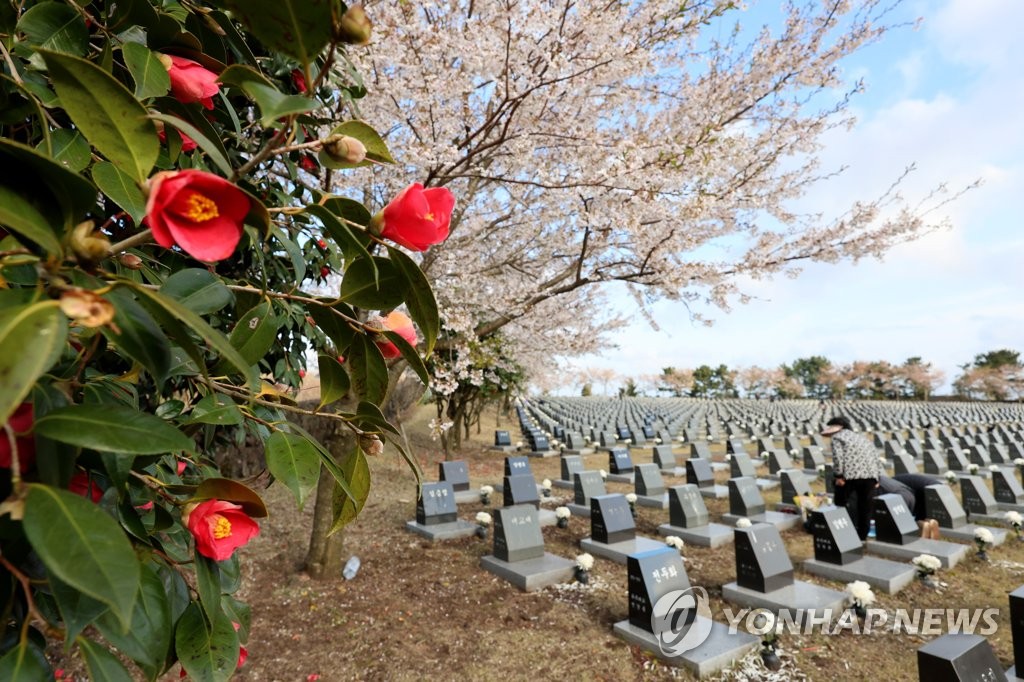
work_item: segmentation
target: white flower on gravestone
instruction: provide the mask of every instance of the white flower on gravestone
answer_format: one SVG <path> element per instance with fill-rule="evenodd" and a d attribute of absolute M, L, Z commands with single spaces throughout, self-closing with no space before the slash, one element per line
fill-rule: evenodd
<path fill-rule="evenodd" d="M 714 439 L 712 435 L 708 435 L 706 438 L 707 441 L 712 442 L 713 442 Z"/>
<path fill-rule="evenodd" d="M 552 483 L 550 479 L 544 478 L 540 486 L 544 489 L 550 489 L 552 485 Z"/>
<path fill-rule="evenodd" d="M 953 471 L 946 471 L 945 477 L 949 483 L 956 482 L 958 478 L 956 473 Z"/>
<path fill-rule="evenodd" d="M 608 475 L 607 471 L 603 469 L 602 468 L 599 472 L 600 476 L 601 476 L 602 480 L 607 479 Z"/>
<path fill-rule="evenodd" d="M 941 567 L 941 562 L 937 557 L 927 554 L 922 554 L 913 558 L 912 562 L 917 568 L 919 573 L 923 575 L 929 575 L 933 573 Z"/>
<path fill-rule="evenodd" d="M 990 546 L 994 543 L 994 537 L 992 532 L 988 528 L 982 527 L 977 527 L 974 532 L 974 536 L 975 540 L 979 545 Z"/>
<path fill-rule="evenodd" d="M 789 454 L 792 456 L 796 456 L 799 454 L 798 450 L 794 449 L 790 449 Z"/>
<path fill-rule="evenodd" d="M 997 465 L 993 464 L 988 467 L 989 471 L 994 472 L 998 472 L 1002 468 Z"/>
<path fill-rule="evenodd" d="M 662 443 L 662 439 L 657 437 L 653 439 L 653 442 L 656 444 L 660 444 Z"/>
<path fill-rule="evenodd" d="M 868 583 L 857 580 L 846 585 L 846 590 L 853 602 L 864 607 L 870 606 L 876 601 L 876 597 Z"/>
<path fill-rule="evenodd" d="M 1018 467 L 1024 468 L 1024 458 L 1017 458 L 1013 460 L 1013 464 Z"/>
<path fill-rule="evenodd" d="M 627 502 L 632 505 L 636 503 L 637 499 L 637 495 L 634 493 L 627 493 L 625 496 Z"/>
<path fill-rule="evenodd" d="M 725 456 L 726 461 L 731 461 L 732 457 L 732 454 L 728 454 L 728 452 Z"/>
<path fill-rule="evenodd" d="M 631 438 L 627 438 L 623 441 L 628 444 L 633 444 L 633 439 Z"/>
<path fill-rule="evenodd" d="M 594 562 L 594 558 L 589 552 L 576 556 L 576 563 L 577 567 L 584 571 L 588 571 L 592 569 Z"/>
<path fill-rule="evenodd" d="M 822 464 L 817 466 L 817 471 L 819 474 L 823 474 L 825 472 L 826 468 L 824 464 Z"/>
<path fill-rule="evenodd" d="M 977 464 L 973 463 L 968 466 L 968 472 L 972 475 L 973 475 L 977 474 L 979 470 L 979 466 Z"/>
<path fill-rule="evenodd" d="M 681 552 L 684 547 L 684 541 L 677 536 L 672 535 L 665 538 L 665 544 L 676 549 Z"/>
<path fill-rule="evenodd" d="M 1009 511 L 1004 514 L 1005 519 L 1014 529 L 1019 531 L 1024 524 L 1024 517 L 1019 512 L 1013 511 Z"/>
<path fill-rule="evenodd" d="M 749 518 L 742 517 L 737 519 L 735 523 L 735 527 L 740 528 L 748 528 L 753 525 Z"/>
<path fill-rule="evenodd" d="M 523 441 L 517 441 L 516 444 L 516 448 L 522 448 L 524 444 Z"/>
<path fill-rule="evenodd" d="M 475 519 L 477 524 L 481 526 L 488 526 L 492 523 L 492 518 L 490 514 L 483 511 L 481 511 L 476 514 Z"/>
<path fill-rule="evenodd" d="M 567 519 L 571 517 L 571 511 L 568 507 L 564 506 L 560 506 L 555 509 L 556 518 L 561 519 Z"/>
<path fill-rule="evenodd" d="M 769 454 L 767 451 L 763 451 L 760 453 L 760 457 L 763 459 L 767 459 L 769 458 Z"/>
<path fill-rule="evenodd" d="M 483 485 L 480 489 L 481 495 L 489 495 L 493 494 L 494 490 L 493 486 L 489 485 Z"/>

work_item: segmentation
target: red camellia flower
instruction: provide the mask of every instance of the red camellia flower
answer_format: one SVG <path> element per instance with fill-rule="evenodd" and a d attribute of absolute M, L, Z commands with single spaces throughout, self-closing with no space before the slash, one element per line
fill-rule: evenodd
<path fill-rule="evenodd" d="M 187 461 L 179 460 L 176 463 L 177 475 L 180 477 L 185 471 L 188 465 Z"/>
<path fill-rule="evenodd" d="M 298 93 L 306 93 L 308 89 L 303 71 L 299 69 L 293 69 L 290 74 L 294 87 Z"/>
<path fill-rule="evenodd" d="M 34 435 L 30 432 L 33 427 L 34 420 L 33 405 L 29 401 L 20 405 L 10 417 L 7 423 L 16 435 L 15 442 L 18 454 L 20 472 L 24 473 L 32 467 L 36 455 Z M 12 450 L 6 429 L 0 429 L 0 468 L 9 469 L 12 463 Z"/>
<path fill-rule="evenodd" d="M 231 557 L 235 550 L 247 544 L 251 539 L 259 534 L 259 525 L 244 512 L 241 506 L 230 502 L 212 499 L 200 503 L 183 514 L 183 521 L 195 539 L 197 552 L 216 561 L 222 561 Z"/>
<path fill-rule="evenodd" d="M 244 219 L 250 208 L 250 199 L 233 184 L 214 174 L 197 170 L 159 172 L 151 178 L 145 221 L 159 244 L 168 248 L 176 245 L 196 259 L 204 261 L 217 261 L 230 256 L 241 238 Z"/>
<path fill-rule="evenodd" d="M 195 150 L 198 145 L 193 139 L 179 130 L 178 133 L 182 141 L 181 152 L 189 152 Z M 158 137 L 162 143 L 166 143 L 167 139 L 165 130 L 158 130 Z"/>
<path fill-rule="evenodd" d="M 91 477 L 86 472 L 78 471 L 70 480 L 68 489 L 72 492 L 87 498 L 97 504 L 102 497 L 103 492 Z"/>
<path fill-rule="evenodd" d="M 171 55 L 158 55 L 169 75 L 171 83 L 171 93 L 178 101 L 185 103 L 200 102 L 206 109 L 213 109 L 212 96 L 218 94 L 220 86 L 217 82 L 218 75 L 193 60 Z"/>
<path fill-rule="evenodd" d="M 416 331 L 410 318 L 401 312 L 395 311 L 382 320 L 383 326 L 387 330 L 396 332 L 398 334 L 412 345 L 415 346 L 418 341 Z M 395 344 L 386 339 L 375 342 L 385 359 L 391 359 L 400 357 L 401 353 Z"/>
<path fill-rule="evenodd" d="M 450 217 L 455 204 L 455 199 L 451 192 L 445 188 L 435 188 L 425 189 L 420 183 L 414 183 L 400 193 L 379 213 L 371 220 L 371 227 L 381 236 L 414 251 L 424 251 L 431 245 L 443 242 L 449 234 Z"/>
<path fill-rule="evenodd" d="M 319 166 L 316 160 L 309 154 L 301 156 L 297 165 L 304 171 L 315 174 L 319 171 Z"/>

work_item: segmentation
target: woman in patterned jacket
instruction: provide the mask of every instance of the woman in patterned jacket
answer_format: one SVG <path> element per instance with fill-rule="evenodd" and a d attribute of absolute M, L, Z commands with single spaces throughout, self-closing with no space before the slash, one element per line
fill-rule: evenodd
<path fill-rule="evenodd" d="M 851 499 L 855 500 L 854 521 L 858 534 L 862 541 L 867 539 L 873 511 L 873 502 L 880 478 L 885 473 L 876 450 L 868 438 L 851 430 L 851 424 L 846 417 L 835 417 L 828 421 L 822 435 L 831 437 L 832 443 L 835 505 L 846 507 Z"/>

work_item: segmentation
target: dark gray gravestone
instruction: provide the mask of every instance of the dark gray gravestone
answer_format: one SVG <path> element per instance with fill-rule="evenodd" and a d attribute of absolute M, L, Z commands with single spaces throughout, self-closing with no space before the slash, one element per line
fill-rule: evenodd
<path fill-rule="evenodd" d="M 583 465 L 582 458 L 577 455 L 563 455 L 561 458 L 561 479 L 567 481 L 573 481 L 574 474 L 583 470 Z"/>
<path fill-rule="evenodd" d="M 1015 505 L 1020 505 L 1024 504 L 1024 489 L 1012 471 L 1008 469 L 1002 469 L 993 472 L 993 478 L 994 498 L 1000 503 Z M 1022 659 L 1022 665 L 1024 665 L 1024 659 Z"/>
<path fill-rule="evenodd" d="M 1016 671 L 1024 672 L 1024 585 L 1009 593 L 1010 619 L 1014 664 L 1014 674 L 1019 677 Z"/>
<path fill-rule="evenodd" d="M 510 435 L 508 431 L 500 430 L 495 430 L 495 438 L 494 445 L 497 447 L 510 446 L 512 445 Z"/>
<path fill-rule="evenodd" d="M 709 445 L 706 441 L 698 441 L 691 444 L 691 448 L 690 458 L 700 458 L 710 460 L 712 455 Z"/>
<path fill-rule="evenodd" d="M 636 495 L 649 496 L 661 496 L 665 491 L 665 485 L 658 466 L 652 463 L 639 464 L 636 468 L 635 489 Z"/>
<path fill-rule="evenodd" d="M 644 438 L 649 440 L 656 438 L 655 431 L 651 424 L 646 424 L 642 427 L 641 432 Z"/>
<path fill-rule="evenodd" d="M 970 448 L 969 455 L 971 463 L 977 464 L 980 467 L 984 468 L 990 465 L 991 461 L 988 450 L 984 446 L 975 445 Z"/>
<path fill-rule="evenodd" d="M 791 505 L 795 505 L 794 499 L 797 495 L 810 496 L 812 493 L 807 480 L 802 471 L 794 469 L 789 470 L 782 470 L 779 472 L 781 484 L 781 499 L 783 504 Z"/>
<path fill-rule="evenodd" d="M 876 537 L 879 542 L 903 545 L 919 539 L 919 529 L 911 511 L 907 507 L 905 502 L 899 494 L 883 494 L 875 497 L 874 517 L 876 525 Z"/>
<path fill-rule="evenodd" d="M 544 557 L 544 545 L 537 509 L 528 505 L 500 508 L 495 510 L 493 555 L 497 558 L 508 563 Z"/>
<path fill-rule="evenodd" d="M 847 510 L 842 507 L 827 507 L 816 510 L 812 510 L 808 516 L 814 540 L 815 560 L 833 564 L 847 564 L 862 558 L 864 552 L 863 545 Z"/>
<path fill-rule="evenodd" d="M 511 456 L 505 458 L 504 467 L 504 476 L 513 476 L 527 474 L 532 474 L 532 470 L 529 462 L 529 458 L 525 456 Z"/>
<path fill-rule="evenodd" d="M 770 452 L 774 450 L 776 446 L 771 438 L 758 438 L 757 443 L 758 453 L 759 455 L 764 452 Z"/>
<path fill-rule="evenodd" d="M 582 435 L 574 432 L 570 432 L 566 434 L 566 447 L 570 450 L 581 450 L 587 447 L 587 443 Z"/>
<path fill-rule="evenodd" d="M 653 449 L 653 460 L 659 469 L 666 471 L 674 471 L 676 464 L 676 460 L 671 445 L 656 445 Z"/>
<path fill-rule="evenodd" d="M 830 495 L 834 494 L 835 482 L 834 470 L 832 464 L 825 464 L 824 478 L 826 491 Z"/>
<path fill-rule="evenodd" d="M 773 591 L 793 584 L 793 566 L 789 558 L 777 528 L 770 524 L 757 524 L 752 527 L 735 529 L 735 553 L 737 584 L 741 587 L 763 593 Z"/>
<path fill-rule="evenodd" d="M 942 528 L 955 529 L 967 525 L 967 518 L 964 509 L 956 499 L 951 489 L 946 484 L 936 484 L 925 488 L 925 500 L 926 516 L 935 519 Z"/>
<path fill-rule="evenodd" d="M 779 471 L 793 468 L 793 463 L 788 453 L 782 450 L 773 450 L 769 452 L 769 472 L 772 474 L 778 474 Z"/>
<path fill-rule="evenodd" d="M 547 452 L 550 448 L 549 442 L 547 436 L 543 435 L 536 435 L 531 442 L 532 446 L 532 451 L 537 452 Z"/>
<path fill-rule="evenodd" d="M 602 432 L 600 435 L 599 442 L 601 447 L 606 448 L 614 447 L 616 445 L 617 441 L 615 433 L 607 432 Z"/>
<path fill-rule="evenodd" d="M 969 463 L 963 451 L 958 448 L 952 447 L 947 451 L 947 462 L 949 470 L 958 471 L 966 471 Z"/>
<path fill-rule="evenodd" d="M 817 468 L 825 464 L 825 459 L 820 449 L 812 447 L 805 447 L 803 450 L 803 457 L 804 469 L 812 471 L 817 471 Z"/>
<path fill-rule="evenodd" d="M 609 452 L 609 472 L 613 474 L 627 474 L 633 471 L 633 464 L 631 458 L 627 449 L 616 447 Z"/>
<path fill-rule="evenodd" d="M 1007 679 L 1000 663 L 988 641 L 978 634 L 945 634 L 918 648 L 917 654 L 918 666 L 918 677 L 921 682 L 994 682 Z"/>
<path fill-rule="evenodd" d="M 989 453 L 990 459 L 993 464 L 1008 464 L 1012 461 L 1009 456 L 1009 452 L 1005 444 L 999 443 L 992 443 L 989 447 Z"/>
<path fill-rule="evenodd" d="M 734 454 L 745 453 L 745 448 L 742 439 L 736 438 L 731 438 L 726 442 L 727 454 Z"/>
<path fill-rule="evenodd" d="M 690 589 L 690 584 L 679 551 L 666 547 L 630 555 L 627 561 L 629 604 L 629 624 L 646 631 L 654 633 L 652 621 L 659 623 L 659 628 L 664 629 L 674 624 L 671 619 L 652 619 L 653 609 L 660 598 L 672 591 Z M 690 613 L 680 613 L 679 622 L 689 623 L 696 614 L 694 609 L 687 609 Z"/>
<path fill-rule="evenodd" d="M 503 506 L 508 507 L 516 505 L 532 505 L 539 510 L 540 504 L 536 482 L 532 474 L 505 476 L 503 480 Z"/>
<path fill-rule="evenodd" d="M 714 486 L 714 478 L 709 459 L 690 459 L 686 461 L 687 477 L 687 483 L 694 484 L 701 488 L 708 488 Z"/>
<path fill-rule="evenodd" d="M 983 479 L 978 476 L 970 475 L 959 478 L 963 506 L 968 514 L 995 515 L 998 511 L 998 504 L 992 493 L 988 488 Z"/>
<path fill-rule="evenodd" d="M 420 524 L 426 526 L 457 521 L 457 510 L 454 492 L 451 483 L 444 481 L 423 483 L 421 494 L 417 502 L 416 520 Z"/>
<path fill-rule="evenodd" d="M 606 544 L 610 544 L 635 539 L 635 523 L 628 503 L 624 495 L 618 494 L 592 496 L 590 500 L 591 510 L 591 537 L 593 541 Z"/>
<path fill-rule="evenodd" d="M 590 498 L 596 495 L 605 495 L 606 491 L 603 480 L 598 471 L 582 471 L 574 474 L 574 500 L 575 504 L 589 507 L 589 502 Z"/>
<path fill-rule="evenodd" d="M 747 517 L 759 514 L 763 514 L 766 510 L 766 505 L 757 487 L 755 479 L 748 477 L 741 477 L 728 480 L 730 509 L 730 513 L 737 516 Z"/>
<path fill-rule="evenodd" d="M 948 462 L 944 461 L 939 451 L 932 449 L 924 451 L 923 455 L 924 473 L 936 475 L 944 475 L 948 470 Z"/>
<path fill-rule="evenodd" d="M 756 472 L 753 463 L 748 455 L 744 453 L 739 453 L 731 455 L 730 464 L 730 472 L 732 478 L 745 477 L 749 476 L 756 479 Z"/>
<path fill-rule="evenodd" d="M 684 528 L 695 528 L 706 526 L 709 521 L 709 514 L 698 487 L 690 484 L 671 487 L 669 491 L 670 525 Z"/>
<path fill-rule="evenodd" d="M 626 440 L 631 437 L 631 433 L 629 427 L 621 426 L 616 429 L 616 435 L 618 440 Z"/>
<path fill-rule="evenodd" d="M 467 462 L 463 461 L 449 461 L 445 462 L 439 462 L 439 480 L 450 482 L 454 491 L 465 491 L 469 490 L 470 485 Z"/>
<path fill-rule="evenodd" d="M 893 457 L 894 475 L 905 474 L 916 474 L 918 471 L 916 463 L 910 455 L 902 452 L 900 453 L 896 453 Z"/>

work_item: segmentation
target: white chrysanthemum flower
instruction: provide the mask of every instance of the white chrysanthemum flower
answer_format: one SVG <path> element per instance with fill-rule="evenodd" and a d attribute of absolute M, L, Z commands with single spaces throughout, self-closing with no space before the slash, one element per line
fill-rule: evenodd
<path fill-rule="evenodd" d="M 736 520 L 735 526 L 738 528 L 748 528 L 753 525 L 749 518 L 742 517 Z"/>
<path fill-rule="evenodd" d="M 489 485 L 483 485 L 480 489 L 481 495 L 489 495 L 493 494 L 494 490 L 493 486 Z"/>
<path fill-rule="evenodd" d="M 627 502 L 631 504 L 634 504 L 637 500 L 637 495 L 634 493 L 627 493 L 625 496 Z"/>
<path fill-rule="evenodd" d="M 550 479 L 544 478 L 541 484 L 542 488 L 546 489 L 550 489 L 552 485 L 552 483 Z"/>
<path fill-rule="evenodd" d="M 941 566 L 941 561 L 935 556 L 927 554 L 922 554 L 912 558 L 912 563 L 921 571 L 930 573 L 938 570 Z"/>
<path fill-rule="evenodd" d="M 824 473 L 827 467 L 823 464 L 817 466 L 817 472 L 820 473 Z"/>
<path fill-rule="evenodd" d="M 606 470 L 602 469 L 599 472 L 602 479 L 606 479 L 608 477 L 608 473 Z"/>
<path fill-rule="evenodd" d="M 657 437 L 653 439 L 653 442 L 656 444 L 660 444 L 662 443 L 662 439 Z"/>
<path fill-rule="evenodd" d="M 589 552 L 576 556 L 576 566 L 585 571 L 588 571 L 592 569 L 594 562 L 594 558 Z"/>
<path fill-rule="evenodd" d="M 847 584 L 846 589 L 853 601 L 865 607 L 869 606 L 876 601 L 876 597 L 868 583 L 858 580 Z"/>
<path fill-rule="evenodd" d="M 982 543 L 986 545 L 990 545 L 994 544 L 994 537 L 992 532 L 988 528 L 982 527 L 977 527 L 974 532 L 974 537 L 977 542 Z"/>
<path fill-rule="evenodd" d="M 481 510 L 480 512 L 477 512 L 475 519 L 477 524 L 483 526 L 488 526 L 492 523 L 492 518 L 490 514 Z"/>
<path fill-rule="evenodd" d="M 767 459 L 769 458 L 769 454 L 767 451 L 763 451 L 760 453 L 760 457 L 763 459 Z"/>
<path fill-rule="evenodd" d="M 713 442 L 714 439 L 712 435 L 708 435 L 705 439 L 709 442 Z"/>
<path fill-rule="evenodd" d="M 997 472 L 1001 470 L 1001 469 L 1002 468 L 997 465 L 993 464 L 988 467 L 989 471 L 993 472 Z"/>
<path fill-rule="evenodd" d="M 680 551 L 682 551 L 684 547 L 684 541 L 677 536 L 667 536 L 665 539 L 665 544 Z"/>
<path fill-rule="evenodd" d="M 1017 527 L 1023 525 L 1024 525 L 1024 517 L 1019 512 L 1013 511 L 1009 511 L 1004 514 L 1005 520 L 1013 526 Z"/>
<path fill-rule="evenodd" d="M 1024 458 L 1017 458 L 1013 460 L 1013 464 L 1016 466 L 1020 467 L 1024 467 Z"/>
<path fill-rule="evenodd" d="M 515 445 L 516 448 L 522 448 L 524 444 L 523 441 L 517 441 Z"/>
<path fill-rule="evenodd" d="M 946 481 L 954 482 L 956 481 L 958 477 L 956 473 L 953 471 L 947 471 L 947 472 L 944 477 L 948 480 Z"/>
<path fill-rule="evenodd" d="M 555 509 L 556 518 L 561 519 L 567 519 L 571 517 L 571 512 L 569 508 L 565 506 L 560 506 Z"/>
<path fill-rule="evenodd" d="M 968 466 L 968 472 L 972 475 L 976 474 L 979 470 L 979 466 L 973 463 Z"/>
<path fill-rule="evenodd" d="M 731 461 L 732 457 L 732 454 L 726 454 L 725 457 L 726 461 Z"/>
<path fill-rule="evenodd" d="M 788 453 L 792 456 L 797 456 L 799 453 L 800 452 L 796 449 L 791 449 Z"/>

